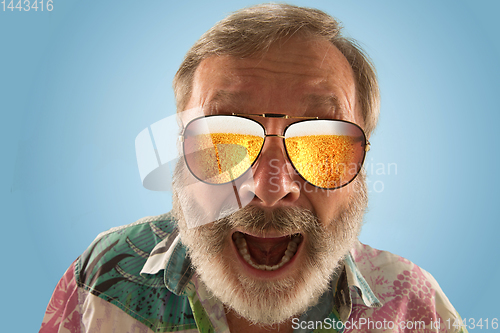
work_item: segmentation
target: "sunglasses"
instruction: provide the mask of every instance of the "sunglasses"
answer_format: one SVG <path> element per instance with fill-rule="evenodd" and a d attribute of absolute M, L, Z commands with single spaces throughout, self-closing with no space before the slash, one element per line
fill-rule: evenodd
<path fill-rule="evenodd" d="M 326 120 L 315 117 L 295 117 L 279 114 L 236 114 L 230 115 L 210 115 L 194 119 L 187 124 L 183 130 L 181 137 L 186 165 L 195 178 L 205 183 L 217 185 L 226 184 L 240 177 L 252 167 L 261 153 L 266 137 L 282 137 L 287 156 L 297 174 L 307 182 L 318 188 L 334 190 L 345 186 L 354 180 L 361 170 L 366 153 L 370 146 L 362 129 L 356 124 L 341 120 Z M 287 125 L 282 135 L 267 134 L 264 126 L 253 117 L 290 119 L 294 118 L 303 119 Z"/>

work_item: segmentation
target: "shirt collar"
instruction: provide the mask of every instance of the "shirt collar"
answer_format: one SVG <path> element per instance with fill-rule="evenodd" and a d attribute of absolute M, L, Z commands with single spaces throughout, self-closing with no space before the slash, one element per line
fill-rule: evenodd
<path fill-rule="evenodd" d="M 188 287 L 195 271 L 191 268 L 191 262 L 187 253 L 187 248 L 181 243 L 179 233 L 176 227 L 173 232 L 168 235 L 154 247 L 142 269 L 140 274 L 148 274 L 155 275 L 164 269 L 164 281 L 167 288 L 176 295 L 186 295 L 193 291 L 192 284 Z"/>
<path fill-rule="evenodd" d="M 154 247 L 142 269 L 140 274 L 156 274 L 164 269 L 164 280 L 166 287 L 176 295 L 187 295 L 195 290 L 192 280 L 194 273 L 185 245 L 180 240 L 178 228 L 168 235 Z M 344 260 L 344 264 L 340 271 L 336 283 L 332 280 L 333 301 L 331 296 L 321 298 L 320 303 L 327 306 L 324 302 L 333 303 L 335 308 L 342 322 L 346 322 L 350 315 L 352 308 L 352 298 L 351 294 L 352 290 L 356 291 L 364 303 L 368 307 L 381 307 L 382 303 L 378 299 L 361 273 L 349 251 Z"/>
<path fill-rule="evenodd" d="M 347 282 L 350 287 L 354 287 L 366 306 L 371 307 L 382 307 L 383 304 L 377 298 L 367 282 L 360 271 L 353 258 L 350 251 L 344 260 L 346 268 Z"/>

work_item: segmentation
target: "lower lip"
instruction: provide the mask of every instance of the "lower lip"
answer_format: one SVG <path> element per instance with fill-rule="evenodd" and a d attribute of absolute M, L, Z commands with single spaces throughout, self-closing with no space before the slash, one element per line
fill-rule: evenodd
<path fill-rule="evenodd" d="M 278 278 L 290 271 L 296 259 L 300 254 L 304 240 L 298 245 L 297 250 L 293 257 L 284 265 L 276 270 L 272 271 L 262 270 L 255 268 L 245 261 L 241 254 L 237 248 L 233 240 L 231 234 L 230 240 L 232 244 L 232 248 L 241 264 L 243 268 L 248 274 L 253 276 L 257 278 L 267 279 Z"/>

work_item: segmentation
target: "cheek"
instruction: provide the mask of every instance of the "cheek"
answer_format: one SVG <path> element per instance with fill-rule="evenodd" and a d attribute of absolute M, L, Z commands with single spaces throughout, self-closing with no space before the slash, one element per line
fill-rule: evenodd
<path fill-rule="evenodd" d="M 303 192 L 312 206 L 313 211 L 324 226 L 328 226 L 334 218 L 335 220 L 342 210 L 342 208 L 347 206 L 352 190 L 350 185 L 334 190 L 325 190 L 314 187 L 310 185 L 303 188 Z"/>
<path fill-rule="evenodd" d="M 196 179 L 189 173 L 186 178 L 185 186 L 176 187 L 176 191 L 181 199 L 180 204 L 183 213 L 189 227 L 201 226 L 218 220 L 237 210 L 242 203 L 244 204 L 247 202 L 242 200 L 240 196 L 237 197 L 232 183 L 220 185 L 210 185 L 202 182 Z"/>
<path fill-rule="evenodd" d="M 229 191 L 227 189 L 225 185 L 211 185 L 203 182 L 194 177 L 185 164 L 182 164 L 182 180 L 179 184 L 180 186 L 177 190 L 183 193 L 184 197 L 189 200 L 193 200 L 203 208 L 210 209 L 214 207 L 217 202 L 223 201 L 223 198 L 227 196 Z"/>

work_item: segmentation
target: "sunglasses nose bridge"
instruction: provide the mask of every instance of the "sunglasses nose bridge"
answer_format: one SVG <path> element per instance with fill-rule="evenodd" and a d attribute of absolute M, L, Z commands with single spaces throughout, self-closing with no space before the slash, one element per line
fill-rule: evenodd
<path fill-rule="evenodd" d="M 260 153 L 257 157 L 257 164 L 259 164 L 259 159 L 262 159 L 263 155 L 270 160 L 277 161 L 280 157 L 286 164 L 290 164 L 289 160 L 286 153 L 285 142 L 285 136 L 278 134 L 265 134 L 262 146 Z M 272 142 L 276 140 L 279 141 Z"/>
<path fill-rule="evenodd" d="M 262 145 L 261 151 L 258 158 L 264 154 L 269 154 L 269 150 L 272 150 L 274 154 L 276 154 L 278 149 L 281 151 L 282 156 L 286 157 L 285 149 L 284 144 L 284 140 L 285 136 L 277 134 L 266 134 L 268 133 L 264 134 L 264 139 Z M 274 142 L 277 138 L 278 141 Z M 275 147 L 275 149 L 272 148 Z"/>
<path fill-rule="evenodd" d="M 285 137 L 286 136 L 275 134 L 266 134 L 265 137 L 276 137 L 284 139 Z"/>
<path fill-rule="evenodd" d="M 277 134 L 265 134 L 264 141 L 261 150 L 254 165 L 255 173 L 257 168 L 263 168 L 268 170 L 269 177 L 273 177 L 273 179 L 280 177 L 284 177 L 289 178 L 292 182 L 294 179 L 294 175 L 297 174 L 290 159 L 286 151 L 285 142 L 285 136 Z"/>
<path fill-rule="evenodd" d="M 292 202 L 298 199 L 300 195 L 300 189 L 292 167 L 285 151 L 284 142 L 284 136 L 275 134 L 270 134 L 265 136 L 265 138 L 262 149 L 253 167 L 254 195 L 261 204 L 268 207 L 284 202 Z M 276 142 L 277 139 L 282 142 Z"/>

